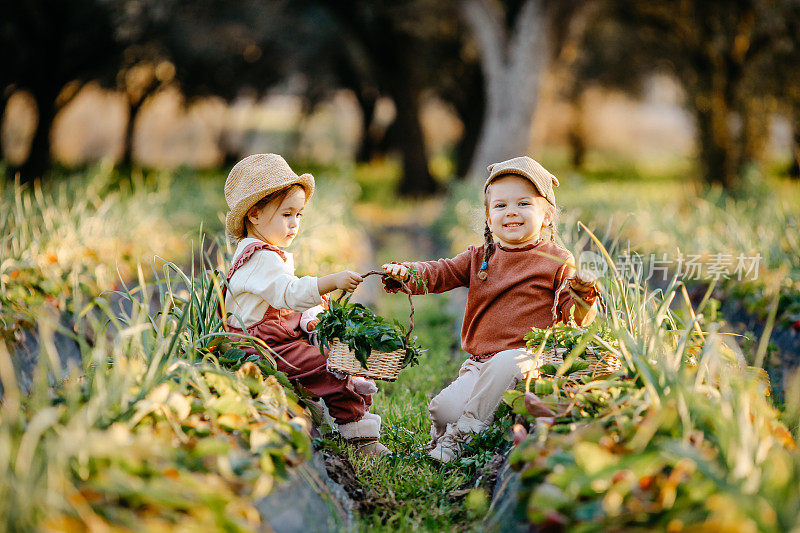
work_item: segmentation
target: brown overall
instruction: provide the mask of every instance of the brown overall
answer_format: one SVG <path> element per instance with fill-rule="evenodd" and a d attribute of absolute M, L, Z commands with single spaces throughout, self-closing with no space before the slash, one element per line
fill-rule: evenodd
<path fill-rule="evenodd" d="M 290 380 L 294 380 L 307 389 L 324 400 L 331 415 L 339 425 L 360 420 L 371 405 L 371 396 L 362 395 L 355 391 L 350 377 L 339 379 L 329 372 L 326 365 L 327 355 L 323 355 L 319 348 L 310 344 L 308 335 L 299 326 L 302 313 L 287 309 L 277 309 L 269 306 L 262 319 L 258 322 L 248 327 L 246 333 L 263 340 L 272 351 L 280 357 L 275 357 L 277 370 L 286 373 Z M 247 246 L 232 264 L 227 276 L 229 282 L 235 272 L 251 258 L 255 252 L 264 249 L 277 252 L 285 262 L 286 255 L 275 246 L 265 243 L 254 243 Z M 226 323 L 226 331 L 236 333 L 244 333 L 242 329 Z M 256 348 L 248 347 L 243 349 L 250 354 L 257 354 Z M 223 287 L 223 302 L 225 297 L 227 287 Z"/>

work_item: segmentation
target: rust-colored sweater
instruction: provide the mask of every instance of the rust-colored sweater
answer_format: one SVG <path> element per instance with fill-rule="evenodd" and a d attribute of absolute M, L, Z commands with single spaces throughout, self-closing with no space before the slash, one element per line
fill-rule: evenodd
<path fill-rule="evenodd" d="M 543 252 L 574 264 L 574 257 L 569 251 L 551 241 L 543 241 L 520 248 L 507 248 L 497 245 L 488 263 L 487 278 L 481 281 L 478 276 L 484 253 L 484 246 L 470 246 L 468 250 L 454 257 L 425 262 L 402 262 L 407 266 L 417 268 L 430 293 L 440 293 L 462 286 L 468 287 L 468 295 L 461 335 L 462 349 L 473 356 L 482 356 L 525 346 L 524 336 L 532 327 L 545 328 L 553 325 L 552 308 L 556 291 L 564 279 L 573 277 L 575 272 L 572 267 L 536 253 Z M 566 287 L 560 294 L 557 310 L 558 322 L 566 321 L 575 302 Z M 408 282 L 413 294 L 424 294 L 424 288 Z M 391 282 L 387 280 L 387 290 L 393 289 Z"/>

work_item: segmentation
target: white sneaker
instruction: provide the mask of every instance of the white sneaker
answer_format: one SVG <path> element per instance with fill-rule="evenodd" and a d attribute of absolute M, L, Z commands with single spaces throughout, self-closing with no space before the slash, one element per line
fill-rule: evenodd
<path fill-rule="evenodd" d="M 458 458 L 461 452 L 461 444 L 467 442 L 469 437 L 461 434 L 457 429 L 456 424 L 448 424 L 445 432 L 438 439 L 434 447 L 427 453 L 431 458 L 441 463 L 448 463 L 453 461 Z"/>

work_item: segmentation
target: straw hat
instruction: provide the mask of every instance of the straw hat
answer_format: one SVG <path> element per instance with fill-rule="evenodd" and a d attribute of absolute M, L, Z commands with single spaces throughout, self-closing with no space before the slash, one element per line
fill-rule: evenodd
<path fill-rule="evenodd" d="M 554 176 L 535 160 L 527 156 L 523 156 L 510 159 L 502 162 L 490 165 L 486 168 L 490 173 L 484 185 L 484 194 L 492 181 L 504 174 L 514 174 L 528 179 L 536 188 L 541 195 L 551 204 L 555 206 L 555 198 L 553 187 L 559 185 L 558 179 Z"/>
<path fill-rule="evenodd" d="M 237 163 L 231 170 L 226 181 L 224 188 L 225 197 L 230 210 L 226 217 L 226 230 L 232 237 L 241 238 L 244 234 L 244 219 L 248 211 L 265 196 L 294 184 L 301 185 L 305 190 L 307 199 L 312 196 L 315 186 L 314 177 L 310 174 L 297 175 L 279 154 L 252 154 Z"/>

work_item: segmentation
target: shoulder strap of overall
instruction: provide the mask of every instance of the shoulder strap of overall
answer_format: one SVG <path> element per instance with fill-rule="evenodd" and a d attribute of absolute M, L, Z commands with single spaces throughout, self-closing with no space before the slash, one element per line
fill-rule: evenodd
<path fill-rule="evenodd" d="M 266 249 L 276 252 L 285 263 L 286 257 L 284 252 L 273 245 L 262 242 L 248 244 L 235 259 L 228 272 L 226 279 L 229 283 L 235 272 L 245 264 L 257 251 Z M 222 310 L 222 306 L 227 294 L 227 284 L 223 284 L 222 291 L 221 300 L 218 304 L 217 309 L 217 315 L 223 319 L 224 328 L 227 330 L 226 317 L 223 316 Z"/>
<path fill-rule="evenodd" d="M 286 259 L 286 254 L 281 250 L 273 245 L 262 242 L 248 244 L 235 259 L 230 268 L 227 275 L 227 280 L 229 281 L 234 273 L 248 261 L 256 252 L 264 249 L 276 252 L 285 263 Z"/>

